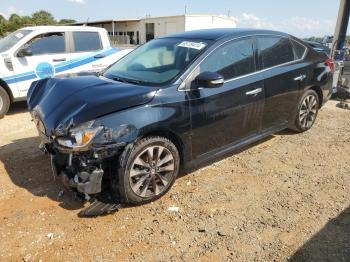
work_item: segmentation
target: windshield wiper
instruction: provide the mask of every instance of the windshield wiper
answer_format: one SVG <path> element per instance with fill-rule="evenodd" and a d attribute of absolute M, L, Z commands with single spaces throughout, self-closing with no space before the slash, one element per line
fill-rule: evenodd
<path fill-rule="evenodd" d="M 127 79 L 118 77 L 113 77 L 112 79 L 116 81 L 122 82 L 126 83 L 139 84 L 142 82 L 140 81 L 131 79 Z"/>

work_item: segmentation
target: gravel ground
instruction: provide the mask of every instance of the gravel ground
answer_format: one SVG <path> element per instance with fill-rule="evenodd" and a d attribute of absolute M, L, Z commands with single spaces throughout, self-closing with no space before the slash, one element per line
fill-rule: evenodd
<path fill-rule="evenodd" d="M 248 148 L 178 179 L 172 190 L 160 200 L 144 206 L 125 208 L 112 215 L 90 219 L 76 216 L 84 204 L 75 198 L 68 190 L 60 197 L 60 192 L 64 189 L 59 182 L 53 180 L 48 159 L 38 149 L 39 138 L 23 103 L 15 105 L 10 114 L 0 121 L 0 261 L 175 261 L 183 260 L 222 261 L 350 261 L 350 111 L 337 108 L 335 101 L 330 101 L 321 111 L 313 129 L 300 135 L 284 131 Z M 179 207 L 179 212 L 167 211 L 170 206 Z"/>

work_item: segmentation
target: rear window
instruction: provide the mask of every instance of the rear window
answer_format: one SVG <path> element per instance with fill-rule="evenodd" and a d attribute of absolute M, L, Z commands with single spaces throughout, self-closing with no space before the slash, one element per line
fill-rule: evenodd
<path fill-rule="evenodd" d="M 85 52 L 94 51 L 102 49 L 100 37 L 98 33 L 96 32 L 73 32 L 73 38 L 75 50 L 77 52 Z"/>
<path fill-rule="evenodd" d="M 294 54 L 290 39 L 288 38 L 275 36 L 269 37 L 259 37 L 258 40 L 259 52 L 262 59 L 264 68 L 268 68 L 286 63 L 290 62 L 294 60 Z"/>

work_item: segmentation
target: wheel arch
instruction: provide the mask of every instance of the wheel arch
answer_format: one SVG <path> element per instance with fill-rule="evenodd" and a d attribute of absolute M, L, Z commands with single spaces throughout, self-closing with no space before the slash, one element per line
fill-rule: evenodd
<path fill-rule="evenodd" d="M 175 133 L 169 130 L 159 129 L 161 130 L 151 130 L 143 133 L 139 138 L 140 139 L 142 139 L 148 137 L 156 136 L 163 137 L 171 141 L 176 147 L 179 153 L 180 159 L 180 165 L 184 162 L 185 156 L 184 144 L 181 138 Z"/>
<path fill-rule="evenodd" d="M 313 90 L 317 93 L 319 101 L 319 108 L 321 108 L 323 104 L 323 93 L 321 87 L 317 86 L 312 86 L 306 90 Z"/>
<path fill-rule="evenodd" d="M 4 80 L 0 78 L 0 88 L 3 88 L 9 96 L 11 104 L 14 100 L 14 97 L 11 90 L 8 85 Z"/>

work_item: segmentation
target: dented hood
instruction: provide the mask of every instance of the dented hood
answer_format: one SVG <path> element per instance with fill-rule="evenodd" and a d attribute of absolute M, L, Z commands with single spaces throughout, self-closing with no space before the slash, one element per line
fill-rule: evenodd
<path fill-rule="evenodd" d="M 65 135 L 70 127 L 95 119 L 100 116 L 150 102 L 156 93 L 156 89 L 152 87 L 143 86 L 113 81 L 105 78 L 92 76 L 86 76 L 84 77 L 78 77 L 63 79 L 53 78 L 40 80 L 33 83 L 28 93 L 28 105 L 29 109 L 34 115 L 38 116 L 43 123 L 45 127 L 47 135 Z"/>

